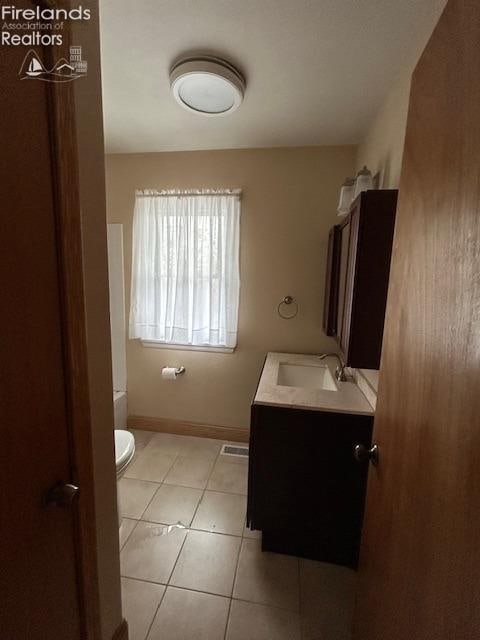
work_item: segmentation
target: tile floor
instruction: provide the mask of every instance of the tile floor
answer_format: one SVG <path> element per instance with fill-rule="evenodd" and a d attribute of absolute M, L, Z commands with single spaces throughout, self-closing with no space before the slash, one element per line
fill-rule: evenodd
<path fill-rule="evenodd" d="M 128 621 L 131 640 L 350 640 L 349 630 L 355 590 L 355 573 L 349 569 L 285 555 L 261 552 L 259 533 L 245 528 L 247 481 L 247 460 L 220 455 L 222 441 L 133 430 L 136 441 L 136 455 L 119 484 L 120 509 L 123 516 L 120 531 L 123 612 Z"/>

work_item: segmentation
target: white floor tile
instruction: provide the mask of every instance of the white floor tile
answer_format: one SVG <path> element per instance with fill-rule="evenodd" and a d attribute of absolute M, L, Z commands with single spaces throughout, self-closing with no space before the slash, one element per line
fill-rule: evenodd
<path fill-rule="evenodd" d="M 355 598 L 356 580 L 356 574 L 353 570 L 336 565 L 308 560 L 300 559 L 300 585 L 302 620 L 302 631 L 304 640 L 314 640 L 326 638 L 330 640 L 350 640 L 351 634 L 351 625 Z"/>
<path fill-rule="evenodd" d="M 129 623 L 131 640 L 144 640 L 151 625 L 148 640 L 299 640 L 304 640 L 349 640 L 356 585 L 356 573 L 343 567 L 261 551 L 260 532 L 247 529 L 245 523 L 248 461 L 219 455 L 221 441 L 134 430 L 138 454 L 119 483 L 119 502 L 122 520 L 119 532 L 121 553 L 122 582 L 122 597 L 124 613 Z M 193 530 L 174 527 L 168 534 L 165 525 L 180 522 Z M 233 595 L 227 629 L 226 625 L 232 591 Z"/>
<path fill-rule="evenodd" d="M 246 497 L 241 495 L 214 492 L 206 490 L 201 501 L 192 524 L 192 528 L 213 532 L 229 534 L 238 536 L 242 536 L 246 511 Z"/>
<path fill-rule="evenodd" d="M 149 450 L 154 449 L 162 454 L 169 454 L 178 455 L 191 458 L 198 457 L 214 460 L 217 456 L 221 448 L 222 442 L 217 440 L 192 436 L 182 436 L 174 434 L 162 433 L 156 433 L 150 441 L 148 446 Z"/>
<path fill-rule="evenodd" d="M 225 640 L 300 640 L 301 636 L 300 629 L 300 622 L 298 614 L 284 609 L 241 601 L 232 600 L 227 632 Z M 317 640 L 331 640 L 323 637 Z"/>
<path fill-rule="evenodd" d="M 176 588 L 168 587 L 151 629 L 148 640 L 223 640 L 225 631 L 229 607 L 229 599 L 224 597 Z"/>
<path fill-rule="evenodd" d="M 134 435 L 135 441 L 135 450 L 139 452 L 144 449 L 151 440 L 156 433 L 151 431 L 140 430 L 132 428 L 128 430 Z"/>
<path fill-rule="evenodd" d="M 215 460 L 219 453 L 222 445 L 221 441 L 213 439 L 190 436 L 183 436 L 183 444 L 180 455 L 191 458 L 200 457 Z"/>
<path fill-rule="evenodd" d="M 157 482 L 162 482 L 177 457 L 172 454 L 163 454 L 156 450 L 150 449 L 148 445 L 125 470 L 125 477 Z"/>
<path fill-rule="evenodd" d="M 174 570 L 170 583 L 171 585 L 221 595 L 229 596 L 231 595 L 241 538 L 198 531 L 190 530 Z"/>
<path fill-rule="evenodd" d="M 299 611 L 299 572 L 298 561 L 297 557 L 267 552 L 262 552 L 259 540 L 243 538 L 233 594 L 234 598 L 275 606 L 295 611 Z"/>
<path fill-rule="evenodd" d="M 194 514 L 203 492 L 199 489 L 163 484 L 160 487 L 143 515 L 143 519 L 152 522 L 158 522 L 168 524 L 173 524 L 180 523 L 187 527 L 190 526 Z"/>
<path fill-rule="evenodd" d="M 186 529 L 174 528 L 166 534 L 166 528 L 162 525 L 140 521 L 137 525 L 124 547 L 120 555 L 122 576 L 166 584 L 171 574 L 186 535 Z"/>
<path fill-rule="evenodd" d="M 119 546 L 121 551 L 128 538 L 135 527 L 138 521 L 133 519 L 126 518 L 122 518 L 119 529 Z"/>
<path fill-rule="evenodd" d="M 153 449 L 162 454 L 181 455 L 182 450 L 185 445 L 184 440 L 184 436 L 166 433 L 155 433 L 148 445 L 149 450 Z"/>
<path fill-rule="evenodd" d="M 213 466 L 213 461 L 207 458 L 188 458 L 180 456 L 176 460 L 174 464 L 164 480 L 165 484 L 171 484 L 179 486 L 183 486 L 200 489 L 205 488 Z"/>
<path fill-rule="evenodd" d="M 127 578 L 122 578 L 121 584 L 122 588 L 122 605 L 123 615 L 127 620 L 129 631 L 129 640 L 145 640 L 147 633 L 152 622 L 165 590 L 163 585 L 140 581 Z"/>
<path fill-rule="evenodd" d="M 208 490 L 246 495 L 248 486 L 248 468 L 246 465 L 234 464 L 222 461 L 218 461 L 215 465 L 207 487 Z"/>
<path fill-rule="evenodd" d="M 118 488 L 119 510 L 122 518 L 126 517 L 134 519 L 140 519 L 144 511 L 160 485 L 156 483 L 123 477 L 118 482 Z"/>

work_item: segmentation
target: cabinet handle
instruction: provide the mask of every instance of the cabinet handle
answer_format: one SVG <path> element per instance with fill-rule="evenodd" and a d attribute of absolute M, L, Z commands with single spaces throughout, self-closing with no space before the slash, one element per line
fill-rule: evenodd
<path fill-rule="evenodd" d="M 379 462 L 379 448 L 377 444 L 375 444 L 368 450 L 363 444 L 357 444 L 354 448 L 354 456 L 358 463 L 371 462 L 373 466 L 377 466 Z"/>

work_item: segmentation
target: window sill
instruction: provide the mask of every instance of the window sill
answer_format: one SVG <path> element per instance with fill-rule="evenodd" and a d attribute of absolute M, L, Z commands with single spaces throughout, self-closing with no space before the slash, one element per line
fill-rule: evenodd
<path fill-rule="evenodd" d="M 191 345 L 173 344 L 161 342 L 141 340 L 142 347 L 152 348 L 174 350 L 191 351 L 195 351 L 219 353 L 233 353 L 236 348 L 204 345 Z"/>

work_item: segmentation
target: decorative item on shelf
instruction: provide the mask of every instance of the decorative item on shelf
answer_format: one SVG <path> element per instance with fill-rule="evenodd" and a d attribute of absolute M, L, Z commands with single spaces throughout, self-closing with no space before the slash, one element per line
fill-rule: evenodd
<path fill-rule="evenodd" d="M 358 172 L 355 183 L 354 198 L 355 198 L 362 192 L 373 188 L 373 180 L 372 175 L 369 169 L 364 165 L 363 169 Z"/>
<path fill-rule="evenodd" d="M 298 313 L 298 304 L 292 296 L 286 295 L 280 302 L 277 307 L 277 312 L 279 316 L 283 319 L 293 319 Z M 288 309 L 290 305 L 294 305 L 292 308 L 292 312 L 288 314 Z M 287 307 L 284 310 L 284 304 Z M 284 312 L 287 311 L 287 313 Z"/>
<path fill-rule="evenodd" d="M 353 199 L 355 188 L 355 179 L 353 178 L 347 177 L 341 187 L 340 194 L 339 202 L 337 210 L 339 216 L 347 214 L 349 210 L 351 203 Z"/>

